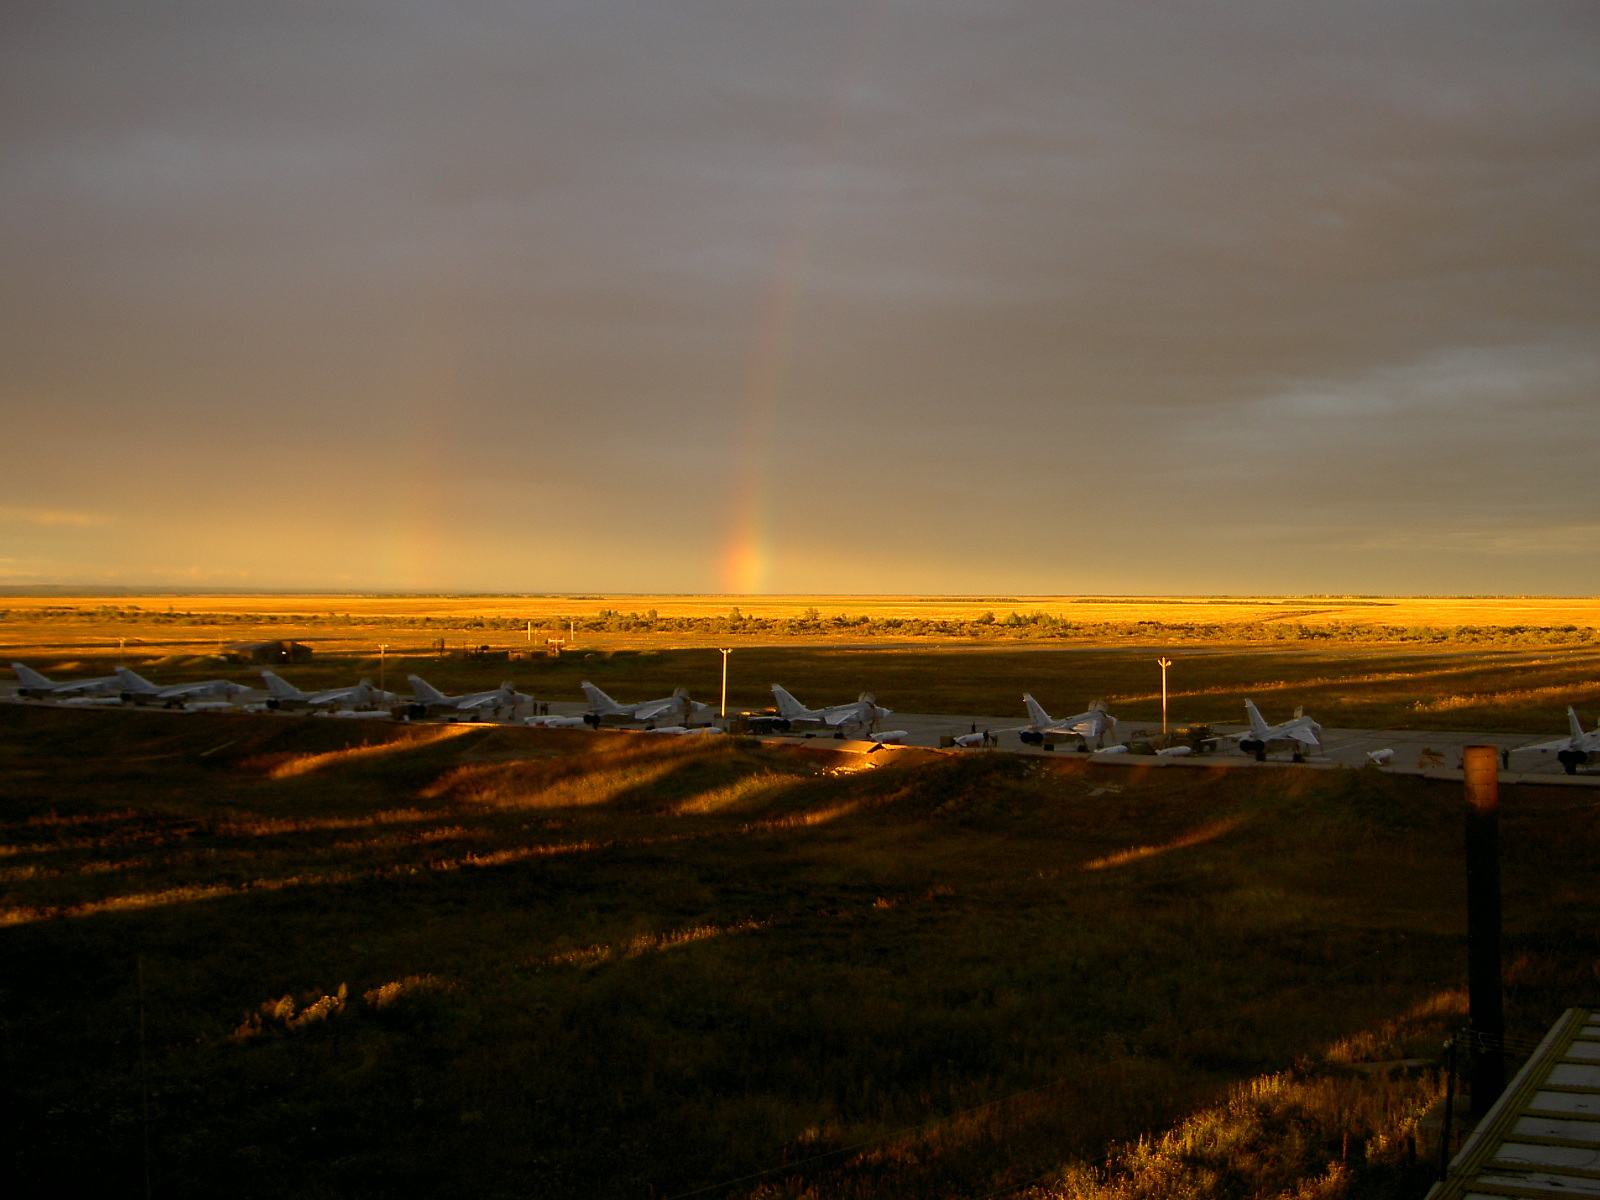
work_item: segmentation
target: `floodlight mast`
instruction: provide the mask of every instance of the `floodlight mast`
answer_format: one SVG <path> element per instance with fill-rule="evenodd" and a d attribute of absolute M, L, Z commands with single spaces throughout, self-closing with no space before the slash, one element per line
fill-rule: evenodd
<path fill-rule="evenodd" d="M 727 711 L 727 686 L 728 658 L 731 652 L 731 648 L 718 648 L 722 658 L 721 698 L 720 713 L 722 719 L 726 721 Z"/>
<path fill-rule="evenodd" d="M 1171 660 L 1163 656 L 1157 659 L 1157 663 L 1161 669 L 1162 685 L 1162 736 L 1164 742 L 1168 732 L 1168 703 L 1167 670 L 1172 664 Z"/>
<path fill-rule="evenodd" d="M 387 644 L 380 644 L 378 648 L 380 652 L 380 680 L 379 689 L 381 693 L 386 690 L 386 652 L 388 648 Z"/>

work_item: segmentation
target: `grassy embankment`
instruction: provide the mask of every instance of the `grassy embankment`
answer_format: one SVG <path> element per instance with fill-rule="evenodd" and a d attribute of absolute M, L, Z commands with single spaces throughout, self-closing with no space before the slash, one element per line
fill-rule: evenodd
<path fill-rule="evenodd" d="M 316 720 L 53 711 L 0 707 L 5 819 L 3 1012 L 8 1152 L 27 1194 L 71 1186 L 137 1193 L 145 1136 L 157 1195 L 667 1196 L 812 1159 L 709 1195 L 975 1197 L 1010 1187 L 1063 1196 L 1418 1195 L 1404 1140 L 1435 1081 L 1357 1074 L 1349 1063 L 1431 1054 L 1461 1012 L 1461 877 L 1456 789 L 1367 773 L 1129 771 L 1006 756 L 893 755 L 875 770 L 839 772 L 861 761 L 732 741 L 696 745 L 621 735 L 358 727 Z M 1531 1037 L 1565 1005 L 1593 1001 L 1600 961 L 1595 808 L 1569 791 L 1513 788 L 1504 800 L 1512 1032 Z"/>

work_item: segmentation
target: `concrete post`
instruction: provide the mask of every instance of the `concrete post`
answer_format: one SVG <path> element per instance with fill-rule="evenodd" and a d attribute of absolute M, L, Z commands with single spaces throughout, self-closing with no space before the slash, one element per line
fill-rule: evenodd
<path fill-rule="evenodd" d="M 1505 1087 L 1503 998 L 1501 972 L 1501 895 L 1498 838 L 1498 748 L 1490 745 L 1468 745 L 1463 753 L 1466 818 L 1466 848 L 1469 970 L 1468 974 L 1470 1021 L 1474 1032 L 1472 1104 L 1474 1115 L 1483 1116 Z"/>

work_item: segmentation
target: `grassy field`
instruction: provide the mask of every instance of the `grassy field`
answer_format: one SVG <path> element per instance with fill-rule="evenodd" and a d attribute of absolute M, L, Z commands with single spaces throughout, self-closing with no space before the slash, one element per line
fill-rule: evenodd
<path fill-rule="evenodd" d="M 483 646 L 523 654 L 541 650 L 552 637 L 582 650 L 802 643 L 826 645 L 1048 643 L 1101 646 L 1397 643 L 1416 646 L 1600 646 L 1600 599 L 1504 598 L 845 597 L 585 596 L 539 597 L 189 595 L 161 596 L 0 597 L 0 651 L 95 655 L 126 645 L 143 654 L 203 653 L 232 641 L 290 638 L 310 643 L 325 653 L 368 653 L 382 642 L 396 655 L 418 655 Z"/>
<path fill-rule="evenodd" d="M 1148 772 L 1011 756 L 889 752 L 867 759 L 727 739 L 691 744 L 621 734 L 381 725 L 207 714 L 77 712 L 0 705 L 5 1156 L 21 1196 L 85 1189 L 161 1196 L 919 1197 L 1418 1196 L 1427 1175 L 1406 1153 L 1416 1117 L 1439 1092 L 1435 1074 L 1365 1074 L 1355 1064 L 1431 1055 L 1463 1013 L 1459 788 L 1365 772 Z M 1513 1038 L 1531 1039 L 1567 1004 L 1594 1003 L 1600 967 L 1596 806 L 1568 789 L 1509 788 L 1503 800 L 1509 1015 Z"/>

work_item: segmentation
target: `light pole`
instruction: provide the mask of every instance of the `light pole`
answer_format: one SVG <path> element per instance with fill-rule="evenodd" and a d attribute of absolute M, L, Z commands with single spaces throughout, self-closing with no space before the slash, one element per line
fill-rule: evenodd
<path fill-rule="evenodd" d="M 720 715 L 725 721 L 727 713 L 727 687 L 728 657 L 731 652 L 731 648 L 718 648 L 722 658 L 722 674 Z"/>
<path fill-rule="evenodd" d="M 1157 659 L 1157 663 L 1161 669 L 1162 681 L 1162 732 L 1163 742 L 1165 742 L 1168 730 L 1168 703 L 1167 670 L 1172 664 L 1170 660 L 1164 656 Z"/>
<path fill-rule="evenodd" d="M 386 691 L 386 656 L 387 644 L 380 644 L 378 648 L 380 652 L 380 692 Z"/>

